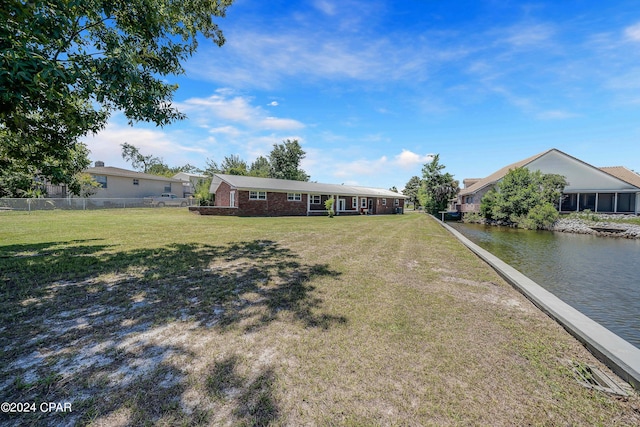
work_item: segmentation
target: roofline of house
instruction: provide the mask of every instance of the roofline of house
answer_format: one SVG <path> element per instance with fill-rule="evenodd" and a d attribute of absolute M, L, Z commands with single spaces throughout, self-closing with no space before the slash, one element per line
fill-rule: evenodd
<path fill-rule="evenodd" d="M 251 177 L 257 180 L 265 179 L 296 183 L 303 183 L 309 185 L 329 186 L 336 187 L 327 192 L 326 189 L 319 189 L 316 191 L 308 189 L 302 190 L 294 190 L 274 188 L 273 186 L 262 186 L 258 185 L 244 186 L 236 186 L 224 178 L 234 175 L 214 174 L 211 186 L 209 191 L 215 192 L 220 183 L 216 183 L 216 178 L 227 183 L 234 189 L 244 191 L 254 191 L 252 190 L 289 193 L 295 193 L 318 194 L 342 196 L 376 197 L 385 198 L 398 198 L 407 199 L 408 197 L 402 194 L 379 188 L 372 187 L 352 186 L 346 186 L 335 184 L 316 183 L 303 181 L 281 180 L 274 178 L 269 178 Z M 341 192 L 340 189 L 355 189 L 356 191 Z M 366 190 L 361 193 L 357 191 L 359 189 Z M 378 194 L 370 194 L 370 192 L 381 192 Z"/>

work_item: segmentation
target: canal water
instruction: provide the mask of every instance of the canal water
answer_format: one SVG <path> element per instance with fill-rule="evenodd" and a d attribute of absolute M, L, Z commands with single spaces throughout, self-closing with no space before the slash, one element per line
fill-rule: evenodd
<path fill-rule="evenodd" d="M 448 222 L 452 226 L 472 241 L 501 259 L 521 272 L 565 302 L 640 349 L 640 240 L 624 239 L 542 231 L 535 231 Z"/>

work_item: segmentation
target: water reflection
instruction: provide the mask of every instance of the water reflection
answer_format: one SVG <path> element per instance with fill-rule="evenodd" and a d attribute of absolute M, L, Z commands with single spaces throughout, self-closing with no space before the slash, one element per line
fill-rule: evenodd
<path fill-rule="evenodd" d="M 572 234 L 522 230 L 502 227 L 492 227 L 470 224 L 448 223 L 474 242 L 514 267 L 567 303 L 639 348 L 640 342 L 640 241 Z"/>

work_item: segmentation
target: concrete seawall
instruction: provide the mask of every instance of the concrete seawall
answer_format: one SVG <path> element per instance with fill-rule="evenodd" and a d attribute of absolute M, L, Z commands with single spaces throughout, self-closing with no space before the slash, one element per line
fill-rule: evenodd
<path fill-rule="evenodd" d="M 478 256 L 486 262 L 508 282 L 522 293 L 538 307 L 555 320 L 580 341 L 600 360 L 619 376 L 633 386 L 636 390 L 640 390 L 640 350 L 604 327 L 570 306 L 512 267 L 468 239 L 456 230 L 438 220 L 442 226 Z"/>

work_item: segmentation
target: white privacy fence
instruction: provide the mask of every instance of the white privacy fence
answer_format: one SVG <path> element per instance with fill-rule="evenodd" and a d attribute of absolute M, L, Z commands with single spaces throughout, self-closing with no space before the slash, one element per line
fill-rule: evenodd
<path fill-rule="evenodd" d="M 29 199 L 21 198 L 0 198 L 0 210 L 30 211 L 43 210 L 88 210 L 103 209 L 126 208 L 135 208 L 150 207 L 150 205 L 144 202 L 144 198 L 33 198 Z M 188 206 L 197 204 L 195 199 L 187 199 Z M 166 207 L 175 207 L 171 206 L 166 205 Z"/>

